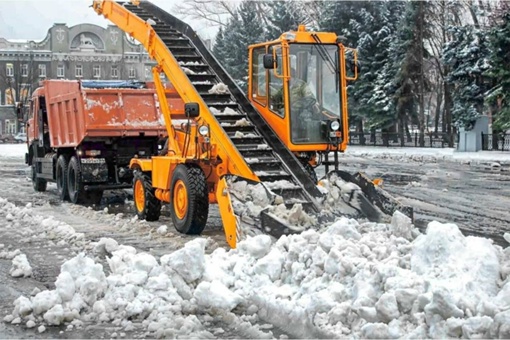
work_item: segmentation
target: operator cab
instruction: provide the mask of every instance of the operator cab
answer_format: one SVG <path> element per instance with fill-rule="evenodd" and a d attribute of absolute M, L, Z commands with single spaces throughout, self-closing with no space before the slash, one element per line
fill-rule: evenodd
<path fill-rule="evenodd" d="M 338 153 L 346 150 L 348 139 L 347 80 L 357 79 L 357 50 L 345 47 L 335 33 L 319 32 L 307 32 L 304 26 L 300 25 L 298 30 L 282 34 L 278 40 L 249 46 L 249 80 L 248 93 L 249 99 L 287 147 L 296 155 L 312 178 L 316 183 L 315 167 L 323 163 L 328 173 L 330 163 L 338 171 Z M 334 162 L 329 162 L 328 157 L 330 152 L 334 152 Z M 348 63 L 353 66 L 348 75 Z"/>
<path fill-rule="evenodd" d="M 351 53 L 356 58 L 356 51 L 342 46 L 335 33 L 309 32 L 301 25 L 297 32 L 286 32 L 277 40 L 249 47 L 250 58 L 249 98 L 259 111 L 275 130 L 284 143 L 294 152 L 319 151 L 345 151 L 348 133 L 346 81 L 354 78 L 346 74 L 346 54 Z M 358 73 L 356 68 L 352 73 Z"/>

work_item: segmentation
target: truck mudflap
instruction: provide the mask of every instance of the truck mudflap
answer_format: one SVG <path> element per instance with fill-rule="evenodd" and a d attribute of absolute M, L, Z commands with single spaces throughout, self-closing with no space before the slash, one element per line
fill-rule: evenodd
<path fill-rule="evenodd" d="M 410 218 L 413 222 L 414 218 L 413 208 L 405 205 L 392 196 L 378 185 L 374 184 L 374 182 L 363 173 L 359 172 L 354 175 L 345 171 L 335 170 L 327 174 L 326 178 L 330 183 L 334 183 L 338 187 L 344 192 L 344 200 L 347 193 L 349 197 L 346 202 L 359 211 L 361 217 L 365 217 L 373 222 L 387 222 L 396 211 L 399 211 Z"/>

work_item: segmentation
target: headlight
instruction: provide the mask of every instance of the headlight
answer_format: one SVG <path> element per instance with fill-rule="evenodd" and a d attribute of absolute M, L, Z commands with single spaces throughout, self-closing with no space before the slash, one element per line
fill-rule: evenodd
<path fill-rule="evenodd" d="M 340 123 L 337 121 L 332 121 L 330 124 L 330 128 L 332 131 L 336 131 L 339 130 L 340 126 Z"/>
<path fill-rule="evenodd" d="M 207 136 L 209 134 L 209 130 L 208 126 L 204 125 L 203 125 L 201 126 L 200 126 L 198 131 L 201 136 Z"/>

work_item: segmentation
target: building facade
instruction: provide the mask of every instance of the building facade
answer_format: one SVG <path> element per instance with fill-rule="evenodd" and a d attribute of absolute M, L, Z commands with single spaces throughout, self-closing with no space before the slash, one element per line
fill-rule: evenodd
<path fill-rule="evenodd" d="M 20 126 L 16 119 L 15 108 L 16 104 L 20 102 L 26 103 L 29 99 L 32 91 L 39 86 L 39 82 L 46 79 L 86 79 L 109 80 L 152 80 L 151 68 L 154 64 L 149 58 L 142 45 L 134 43 L 125 33 L 115 26 L 102 27 L 90 24 L 82 24 L 70 27 L 65 24 L 55 24 L 48 31 L 47 35 L 42 41 L 12 40 L 0 37 L 0 135 L 15 134 L 20 130 Z"/>

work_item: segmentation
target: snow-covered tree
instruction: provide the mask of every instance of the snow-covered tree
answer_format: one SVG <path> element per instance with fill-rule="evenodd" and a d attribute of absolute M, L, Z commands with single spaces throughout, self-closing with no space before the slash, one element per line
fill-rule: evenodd
<path fill-rule="evenodd" d="M 496 108 L 497 112 L 493 115 L 493 134 L 510 129 L 510 100 L 509 96 L 510 90 L 510 8 L 507 7 L 497 21 L 496 25 L 492 30 L 490 34 L 490 43 L 492 47 L 492 52 L 490 56 L 490 62 L 491 68 L 488 74 L 492 79 L 493 86 L 489 94 L 488 98 Z"/>
<path fill-rule="evenodd" d="M 284 32 L 292 30 L 297 30 L 299 24 L 308 24 L 310 21 L 304 9 L 303 2 L 291 0 L 281 1 L 283 0 L 273 1 L 267 2 L 268 23 L 267 28 L 267 39 L 270 40 L 276 39 Z"/>
<path fill-rule="evenodd" d="M 483 114 L 485 94 L 488 88 L 488 81 L 485 75 L 489 67 L 488 58 L 490 53 L 485 30 L 471 25 L 451 27 L 452 41 L 445 46 L 444 51 L 443 61 L 450 71 L 446 79 L 447 83 L 451 84 L 453 101 L 452 114 L 453 122 L 458 126 L 470 128 L 474 122 L 475 118 Z"/>
<path fill-rule="evenodd" d="M 253 1 L 243 1 L 236 10 L 234 14 L 229 20 L 225 28 L 222 32 L 223 38 L 217 41 L 220 45 L 216 50 L 215 54 L 233 79 L 237 81 L 242 88 L 246 89 L 246 85 L 248 73 L 248 46 L 257 43 L 264 41 L 264 29 L 254 12 L 255 13 L 260 4 Z M 218 51 L 221 47 L 222 52 Z"/>

